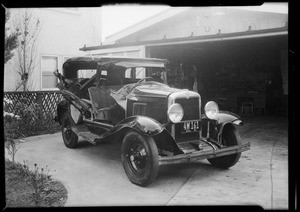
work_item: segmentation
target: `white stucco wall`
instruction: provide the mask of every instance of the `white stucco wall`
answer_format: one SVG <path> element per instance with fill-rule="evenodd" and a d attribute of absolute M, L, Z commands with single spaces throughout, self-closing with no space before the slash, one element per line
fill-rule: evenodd
<path fill-rule="evenodd" d="M 61 8 L 33 8 L 33 14 L 40 19 L 41 30 L 38 37 L 37 56 L 37 66 L 30 78 L 31 85 L 30 90 L 42 90 L 41 75 L 41 68 L 45 67 L 45 63 L 42 67 L 42 58 L 46 56 L 57 58 L 57 65 L 59 70 L 61 70 L 62 65 L 66 57 L 82 55 L 87 54 L 78 50 L 85 44 L 100 44 L 101 40 L 101 12 L 100 8 L 79 8 L 76 10 L 72 10 Z M 4 67 L 4 91 L 14 91 L 20 79 L 19 75 L 14 70 L 18 69 L 17 57 L 13 57 Z M 19 13 L 21 9 L 11 9 L 11 21 L 13 21 L 15 15 Z"/>

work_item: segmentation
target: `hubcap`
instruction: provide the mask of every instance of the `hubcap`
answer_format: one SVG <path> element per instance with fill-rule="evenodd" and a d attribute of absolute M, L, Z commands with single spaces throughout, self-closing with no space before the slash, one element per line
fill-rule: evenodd
<path fill-rule="evenodd" d="M 135 141 L 130 145 L 129 149 L 129 153 L 127 155 L 128 158 L 133 171 L 139 173 L 147 167 L 148 157 L 148 155 L 145 148 L 141 143 Z"/>

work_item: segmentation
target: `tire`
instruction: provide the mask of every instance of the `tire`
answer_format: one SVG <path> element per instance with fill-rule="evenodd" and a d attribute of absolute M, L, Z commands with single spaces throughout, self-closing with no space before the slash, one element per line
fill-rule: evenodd
<path fill-rule="evenodd" d="M 222 134 L 222 145 L 227 146 L 241 145 L 241 138 L 236 128 L 232 125 L 228 125 L 224 127 Z M 234 166 L 238 161 L 240 159 L 241 153 L 236 153 L 234 154 L 225 156 L 214 158 L 212 158 L 208 159 L 211 165 L 219 168 L 227 169 L 230 167 Z"/>
<path fill-rule="evenodd" d="M 146 137 L 140 133 L 133 131 L 129 131 L 124 137 L 121 149 L 121 156 L 124 170 L 127 176 L 131 182 L 135 184 L 140 186 L 145 187 L 152 183 L 155 179 L 157 175 L 159 167 L 159 163 L 158 150 L 153 138 L 151 137 Z"/>
<path fill-rule="evenodd" d="M 71 127 L 75 125 L 75 123 L 72 118 L 69 112 L 65 112 L 63 115 L 61 120 L 62 126 L 61 125 L 62 131 L 62 135 L 64 143 L 66 147 L 71 148 L 71 149 L 76 147 L 78 142 L 78 137 L 75 132 L 74 133 L 71 129 Z"/>

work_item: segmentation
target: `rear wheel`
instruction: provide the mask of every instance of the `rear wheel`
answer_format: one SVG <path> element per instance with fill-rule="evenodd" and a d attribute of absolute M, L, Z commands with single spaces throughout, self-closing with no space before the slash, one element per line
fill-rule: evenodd
<path fill-rule="evenodd" d="M 222 145 L 229 147 L 229 146 L 240 145 L 241 143 L 241 139 L 239 134 L 236 128 L 232 125 L 228 125 L 224 127 L 222 135 Z M 208 160 L 211 164 L 213 166 L 226 169 L 230 167 L 231 167 L 237 163 L 241 155 L 241 153 L 236 153 L 234 154 L 225 156 L 214 158 L 208 159 Z"/>
<path fill-rule="evenodd" d="M 123 166 L 126 173 L 130 181 L 133 183 L 144 187 L 152 183 L 155 179 L 157 175 L 159 167 L 159 160 L 157 147 L 152 137 L 147 137 L 135 131 L 130 131 L 124 137 L 121 150 L 121 154 Z"/>
<path fill-rule="evenodd" d="M 70 128 L 75 125 L 75 123 L 72 118 L 69 112 L 65 112 L 62 117 L 62 122 L 61 120 L 62 126 L 62 135 L 65 146 L 69 148 L 75 148 L 77 145 L 78 141 L 78 137 L 75 132 Z"/>

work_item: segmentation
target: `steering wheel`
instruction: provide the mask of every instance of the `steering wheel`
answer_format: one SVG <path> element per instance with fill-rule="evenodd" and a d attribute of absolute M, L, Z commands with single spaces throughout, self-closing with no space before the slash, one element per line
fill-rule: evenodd
<path fill-rule="evenodd" d="M 105 78 L 99 77 L 94 84 L 97 86 L 102 86 L 106 84 L 104 83 L 108 80 Z"/>
<path fill-rule="evenodd" d="M 139 80 L 139 81 L 135 83 L 129 91 L 130 92 L 136 87 L 140 84 L 145 81 L 145 82 L 149 79 L 156 80 L 152 77 L 145 77 Z"/>

